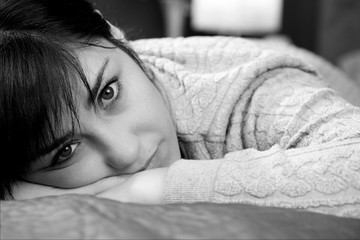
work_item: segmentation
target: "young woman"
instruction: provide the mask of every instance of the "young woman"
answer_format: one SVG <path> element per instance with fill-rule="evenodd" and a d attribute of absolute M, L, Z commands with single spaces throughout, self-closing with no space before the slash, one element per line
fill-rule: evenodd
<path fill-rule="evenodd" d="M 85 0 L 6 0 L 0 7 L 0 136 L 2 149 L 1 170 L 1 198 L 24 199 L 43 196 L 74 193 L 91 194 L 126 202 L 153 203 L 191 202 L 244 203 L 265 206 L 291 207 L 344 215 L 359 216 L 360 196 L 360 110 L 345 101 L 332 90 L 325 87 L 317 72 L 300 60 L 284 54 L 258 48 L 252 43 L 242 39 L 220 38 L 158 39 L 128 43 L 119 30 L 113 27 Z"/>

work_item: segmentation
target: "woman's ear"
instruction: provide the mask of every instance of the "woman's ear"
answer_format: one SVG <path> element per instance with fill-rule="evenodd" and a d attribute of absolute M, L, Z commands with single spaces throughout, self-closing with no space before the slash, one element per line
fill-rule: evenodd
<path fill-rule="evenodd" d="M 118 40 L 127 41 L 127 38 L 125 37 L 125 33 L 121 30 L 113 25 L 108 21 L 105 18 L 105 20 L 109 26 L 110 27 L 110 31 L 113 37 Z M 100 11 L 96 9 L 96 10 L 93 11 L 98 14 L 102 17 L 103 17 Z"/>

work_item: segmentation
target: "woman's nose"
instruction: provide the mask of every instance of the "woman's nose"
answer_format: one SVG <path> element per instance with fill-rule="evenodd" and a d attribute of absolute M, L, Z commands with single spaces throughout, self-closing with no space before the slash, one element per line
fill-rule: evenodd
<path fill-rule="evenodd" d="M 140 141 L 138 137 L 131 129 L 125 125 L 118 126 L 118 124 L 113 125 L 109 124 L 103 125 L 99 124 L 93 128 L 93 140 L 96 148 L 102 156 L 104 161 L 110 166 L 115 169 L 123 169 L 131 165 L 136 162 L 139 157 L 141 145 Z"/>

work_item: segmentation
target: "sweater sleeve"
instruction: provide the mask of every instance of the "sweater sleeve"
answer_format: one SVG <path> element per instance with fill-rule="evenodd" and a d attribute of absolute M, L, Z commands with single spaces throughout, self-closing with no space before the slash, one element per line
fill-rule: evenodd
<path fill-rule="evenodd" d="M 238 114 L 241 126 L 241 136 L 242 144 L 245 150 L 231 151 L 223 159 L 207 160 L 179 160 L 169 168 L 164 191 L 164 199 L 165 203 L 189 202 L 241 203 L 262 206 L 283 207 L 303 209 L 342 216 L 347 216 L 360 218 L 360 109 L 351 105 L 340 97 L 331 89 L 323 87 L 317 76 L 297 69 L 276 69 L 259 76 L 266 79 L 249 97 L 246 109 L 234 113 L 235 118 Z"/>

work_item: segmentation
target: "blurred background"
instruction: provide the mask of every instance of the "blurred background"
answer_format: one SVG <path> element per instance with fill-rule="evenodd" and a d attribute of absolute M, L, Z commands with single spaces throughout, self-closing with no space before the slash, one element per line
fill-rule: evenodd
<path fill-rule="evenodd" d="M 133 40 L 147 38 L 211 35 L 221 35 L 257 38 L 275 38 L 281 41 L 291 42 L 297 46 L 307 49 L 321 56 L 346 71 L 348 75 L 360 83 L 360 0 L 355 0 L 91 0 L 105 17 L 125 31 L 129 39 Z"/>

